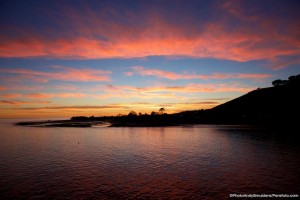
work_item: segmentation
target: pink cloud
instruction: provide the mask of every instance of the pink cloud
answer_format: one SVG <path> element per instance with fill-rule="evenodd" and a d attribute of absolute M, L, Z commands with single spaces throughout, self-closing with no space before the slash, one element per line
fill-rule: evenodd
<path fill-rule="evenodd" d="M 64 98 L 81 98 L 87 96 L 87 94 L 79 93 L 61 93 L 57 94 L 54 94 L 54 96 Z"/>
<path fill-rule="evenodd" d="M 124 75 L 129 76 L 131 76 L 135 73 L 131 72 L 127 71 L 129 72 L 124 72 Z"/>
<path fill-rule="evenodd" d="M 46 89 L 45 88 L 44 86 L 36 85 L 27 85 L 29 86 L 23 85 L 18 85 L 14 84 L 12 85 L 7 85 L 6 91 L 7 90 L 11 90 L 9 91 L 14 90 L 29 91 L 34 91 Z"/>
<path fill-rule="evenodd" d="M 291 58 L 289 57 L 287 58 L 274 58 L 269 61 L 269 66 L 274 70 L 279 70 L 284 68 L 290 65 L 295 64 L 300 64 L 300 57 L 295 57 Z"/>
<path fill-rule="evenodd" d="M 71 34 L 67 37 L 53 38 L 49 39 L 37 32 L 19 29 L 14 26 L 14 30 L 22 36 L 16 39 L 12 39 L 4 35 L 0 35 L 0 57 L 46 57 L 88 59 L 114 58 L 143 57 L 153 55 L 178 56 L 185 56 L 203 58 L 213 58 L 240 61 L 245 61 L 263 59 L 271 59 L 281 56 L 300 55 L 300 40 L 298 36 L 299 30 L 297 20 L 289 21 L 283 27 L 286 33 L 282 34 L 280 30 L 277 30 L 278 24 L 278 19 L 263 18 L 259 16 L 245 14 L 238 2 L 234 1 L 220 6 L 220 13 L 224 11 L 237 18 L 250 22 L 255 22 L 255 26 L 243 23 L 233 29 L 229 27 L 228 15 L 221 14 L 223 20 L 216 22 L 210 22 L 203 24 L 199 30 L 195 28 L 192 24 L 181 24 L 180 26 L 170 23 L 160 12 L 151 12 L 146 17 L 144 22 L 145 26 L 130 28 L 120 22 L 113 23 L 88 9 L 82 10 L 82 14 L 76 16 L 77 12 L 66 10 L 62 15 L 71 16 L 72 21 L 76 19 L 76 23 L 68 23 L 68 29 L 79 34 L 73 35 Z M 77 78 L 82 81 L 88 78 L 92 80 L 99 80 L 99 77 L 81 74 L 73 70 L 72 74 L 82 75 Z M 81 20 L 83 16 L 88 16 L 88 25 L 86 20 Z M 57 24 L 66 25 L 64 19 Z M 58 75 L 59 79 L 71 79 Z M 130 13 L 129 16 L 134 16 L 134 13 Z M 99 38 L 108 38 L 106 41 Z"/>
<path fill-rule="evenodd" d="M 12 77 L 3 77 L 2 79 L 7 82 L 11 82 L 10 83 L 14 82 L 18 84 L 21 82 L 28 81 L 28 82 L 43 83 L 47 83 L 48 81 L 48 79 L 45 79 L 45 78 L 32 75 L 22 74 Z"/>
<path fill-rule="evenodd" d="M 138 74 L 144 76 L 155 76 L 159 78 L 164 78 L 172 80 L 185 79 L 202 79 L 206 80 L 207 79 L 228 79 L 232 78 L 239 79 L 263 79 L 268 78 L 272 76 L 271 74 L 239 74 L 241 73 L 225 74 L 217 73 L 209 75 L 193 74 L 189 74 L 185 73 L 179 74 L 172 72 L 156 69 L 146 69 L 143 67 L 139 66 L 136 66 L 132 67 L 132 74 Z"/>
<path fill-rule="evenodd" d="M 0 94 L 0 98 L 17 98 L 21 96 L 21 94 L 13 93 L 9 93 L 7 94 Z"/>
<path fill-rule="evenodd" d="M 85 96 L 86 96 L 86 94 L 80 93 L 32 93 L 25 95 L 27 98 L 32 98 L 36 99 L 43 98 L 52 98 L 56 97 L 63 98 L 81 98 Z"/>
<path fill-rule="evenodd" d="M 242 5 L 242 1 L 236 0 L 232 0 L 230 1 L 226 1 L 222 4 L 221 2 L 220 7 L 220 9 L 223 10 L 227 11 L 230 15 L 235 17 L 239 19 L 241 19 L 247 21 L 255 21 L 259 19 L 260 18 L 256 15 L 245 15 L 247 8 L 243 7 Z"/>
<path fill-rule="evenodd" d="M 52 68 L 59 69 L 59 71 L 49 72 L 33 70 L 25 69 L 20 69 L 22 68 L 16 69 L 2 68 L 1 71 L 3 73 L 18 74 L 18 75 L 34 77 L 36 81 L 37 80 L 42 80 L 45 82 L 49 80 L 53 80 L 72 81 L 93 82 L 100 81 L 108 81 L 110 80 L 109 75 L 113 72 L 106 70 L 97 70 L 85 68 L 86 69 L 79 69 L 68 67 L 55 66 Z"/>

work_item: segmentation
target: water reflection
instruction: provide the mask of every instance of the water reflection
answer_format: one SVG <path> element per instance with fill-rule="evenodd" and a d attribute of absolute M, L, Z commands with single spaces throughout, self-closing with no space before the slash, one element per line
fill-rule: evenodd
<path fill-rule="evenodd" d="M 288 140 L 277 139 L 263 130 L 251 127 L 229 126 L 205 126 L 183 127 L 147 128 L 36 128 L 11 126 L 2 123 L 0 137 L 0 193 L 2 198 L 87 198 L 128 199 L 143 198 L 160 199 L 164 198 L 171 199 L 203 199 L 207 198 L 222 199 L 227 198 L 230 193 L 297 193 L 299 189 L 299 146 L 295 143 Z"/>

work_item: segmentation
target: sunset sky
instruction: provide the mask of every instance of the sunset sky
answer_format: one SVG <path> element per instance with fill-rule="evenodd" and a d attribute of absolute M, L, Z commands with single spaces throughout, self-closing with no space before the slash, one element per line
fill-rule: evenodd
<path fill-rule="evenodd" d="M 124 0 L 78 1 L 21 1 L 8 0 L 0 2 L 0 118 L 39 118 L 68 117 L 81 115 L 90 116 L 126 114 L 133 110 L 137 112 L 149 113 L 163 106 L 168 114 L 180 111 L 211 108 L 260 87 L 269 87 L 274 79 L 284 79 L 300 73 L 300 1 L 282 0 L 213 1 L 207 0 L 144 0 L 128 1 Z"/>

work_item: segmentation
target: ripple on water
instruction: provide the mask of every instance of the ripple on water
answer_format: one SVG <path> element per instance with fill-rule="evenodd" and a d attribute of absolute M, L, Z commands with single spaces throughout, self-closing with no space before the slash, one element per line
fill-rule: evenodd
<path fill-rule="evenodd" d="M 237 127 L 202 126 L 192 127 L 134 128 L 42 128 L 2 126 L 0 137 L 0 199 L 14 199 L 31 198 L 42 199 L 46 198 L 81 199 L 204 199 L 223 199 L 228 197 L 230 193 L 298 193 L 299 189 L 299 145 L 293 141 L 276 138 L 260 130 Z"/>

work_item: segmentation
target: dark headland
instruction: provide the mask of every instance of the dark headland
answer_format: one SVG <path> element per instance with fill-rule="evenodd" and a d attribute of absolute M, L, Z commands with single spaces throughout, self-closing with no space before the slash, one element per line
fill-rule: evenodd
<path fill-rule="evenodd" d="M 164 113 L 164 108 L 162 108 L 157 112 L 153 112 L 150 114 L 137 114 L 136 112 L 132 111 L 127 115 L 92 117 L 79 116 L 73 117 L 69 120 L 63 120 L 36 122 L 20 122 L 16 125 L 31 126 L 54 127 L 82 127 L 101 126 L 124 127 L 145 127 L 168 126 L 174 126 L 196 124 L 235 124 L 256 125 L 279 126 L 296 126 L 299 120 L 300 109 L 300 97 L 299 93 L 300 89 L 300 74 L 295 76 L 291 76 L 286 80 L 276 80 L 272 82 L 273 87 L 263 88 L 259 88 L 237 98 L 215 107 L 211 109 L 203 110 L 186 111 L 173 114 L 168 114 Z"/>

